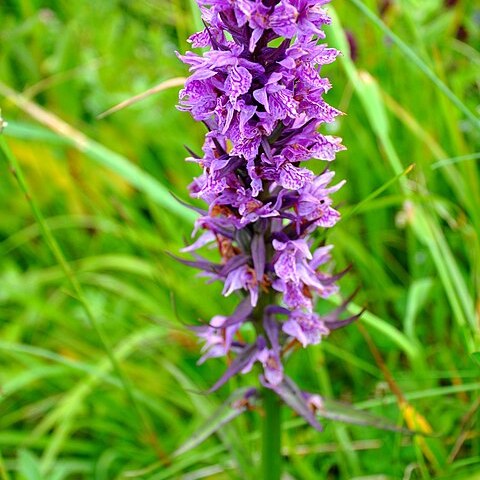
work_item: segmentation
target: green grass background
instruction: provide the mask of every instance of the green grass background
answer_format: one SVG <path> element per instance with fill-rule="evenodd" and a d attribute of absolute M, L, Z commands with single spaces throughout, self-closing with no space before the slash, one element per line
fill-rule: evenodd
<path fill-rule="evenodd" d="M 225 368 L 224 360 L 213 360 L 198 368 L 199 345 L 184 326 L 231 310 L 235 299 L 220 296 L 220 285 L 207 285 L 191 271 L 168 257 L 165 252 L 177 252 L 189 238 L 194 217 L 168 193 L 187 199 L 186 187 L 198 168 L 185 162 L 184 143 L 198 151 L 205 130 L 175 108 L 178 88 L 171 88 L 98 121 L 97 114 L 168 79 L 188 74 L 173 52 L 188 49 L 186 39 L 200 23 L 193 1 L 181 0 L 2 0 L 0 7 L 0 106 L 9 126 L 5 129 L 0 152 L 0 479 L 257 479 L 260 413 L 250 411 L 200 445 L 179 456 L 171 455 L 227 399 L 229 388 L 257 382 L 253 374 L 209 397 L 194 393 L 209 387 Z M 338 269 L 352 263 L 354 270 L 341 281 L 345 295 L 360 287 L 355 303 L 368 308 L 361 321 L 368 337 L 355 325 L 333 334 L 322 345 L 297 352 L 286 368 L 303 389 L 352 403 L 399 424 L 432 430 L 434 436 L 423 438 L 324 421 L 325 433 L 316 433 L 285 408 L 283 437 L 286 479 L 480 479 L 479 374 L 479 325 L 480 197 L 478 167 L 480 156 L 480 6 L 476 1 L 404 0 L 336 0 L 330 9 L 336 21 L 327 30 L 329 43 L 344 50 L 342 59 L 325 69 L 334 86 L 327 101 L 348 113 L 323 131 L 342 136 L 349 150 L 340 154 L 336 163 L 337 178 L 349 181 L 336 196 L 345 218 L 329 233 Z M 345 34 L 354 39 L 357 56 L 352 62 Z M 74 129 L 58 134 L 60 119 Z"/>

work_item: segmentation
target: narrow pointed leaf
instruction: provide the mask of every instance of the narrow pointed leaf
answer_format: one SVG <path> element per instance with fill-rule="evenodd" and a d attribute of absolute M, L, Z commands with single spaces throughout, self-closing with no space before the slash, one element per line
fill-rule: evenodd
<path fill-rule="evenodd" d="M 361 317 L 365 310 L 366 309 L 362 309 L 358 314 L 354 315 L 342 320 L 330 321 L 326 323 L 328 328 L 332 331 L 349 325 L 357 320 Z"/>
<path fill-rule="evenodd" d="M 222 266 L 205 260 L 192 261 L 184 259 L 177 256 L 169 252 L 166 252 L 168 256 L 187 266 L 207 271 L 213 273 L 218 273 L 221 267 Z"/>
<path fill-rule="evenodd" d="M 234 403 L 243 398 L 250 388 L 241 388 L 233 393 L 202 425 L 199 429 L 194 432 L 187 441 L 180 446 L 173 454 L 174 458 L 189 451 L 196 447 L 218 431 L 221 427 L 230 422 L 243 413 L 246 409 L 246 405 L 239 405 Z"/>
<path fill-rule="evenodd" d="M 476 361 L 479 366 L 480 364 L 480 351 L 476 351 L 478 352 L 473 352 L 471 355 L 472 358 Z"/>
<path fill-rule="evenodd" d="M 329 322 L 336 321 L 340 315 L 346 311 L 350 303 L 354 298 L 357 294 L 359 290 L 359 288 L 358 288 L 344 300 L 342 302 L 340 305 L 330 312 L 322 317 L 322 321 Z"/>
<path fill-rule="evenodd" d="M 317 416 L 339 422 L 362 426 L 368 426 L 383 430 L 385 430 L 412 435 L 416 433 L 408 429 L 399 427 L 392 423 L 387 419 L 356 409 L 352 406 L 344 403 L 328 399 L 323 399 L 323 408 L 317 411 Z"/>
<path fill-rule="evenodd" d="M 236 324 L 245 321 L 252 312 L 253 308 L 251 304 L 250 297 L 245 297 L 239 304 L 232 315 L 226 319 L 222 325 L 222 329 Z"/>
<path fill-rule="evenodd" d="M 208 212 L 204 209 L 199 208 L 192 205 L 186 202 L 172 192 L 170 192 L 171 196 L 179 203 L 187 208 L 200 214 L 201 215 L 206 215 Z"/>
<path fill-rule="evenodd" d="M 264 342 L 263 338 L 259 336 L 257 342 L 245 348 L 243 352 L 238 355 L 225 372 L 222 376 L 206 393 L 211 393 L 217 390 L 222 386 L 233 376 L 245 369 L 253 359 L 260 349 L 258 344 Z"/>
<path fill-rule="evenodd" d="M 266 256 L 266 250 L 264 236 L 263 234 L 255 233 L 253 237 L 251 246 L 252 256 L 256 277 L 260 281 L 264 275 Z"/>
<path fill-rule="evenodd" d="M 273 389 L 285 403 L 301 416 L 314 428 L 319 431 L 323 431 L 323 428 L 316 418 L 314 414 L 308 405 L 299 387 L 289 377 L 285 376 L 284 381 Z"/>

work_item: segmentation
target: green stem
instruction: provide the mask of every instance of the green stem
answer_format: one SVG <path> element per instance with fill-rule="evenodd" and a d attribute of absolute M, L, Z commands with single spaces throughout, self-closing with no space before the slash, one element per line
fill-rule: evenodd
<path fill-rule="evenodd" d="M 263 391 L 265 418 L 263 428 L 262 472 L 261 480 L 280 480 L 282 463 L 281 448 L 281 405 L 277 396 L 272 390 L 265 388 Z"/>

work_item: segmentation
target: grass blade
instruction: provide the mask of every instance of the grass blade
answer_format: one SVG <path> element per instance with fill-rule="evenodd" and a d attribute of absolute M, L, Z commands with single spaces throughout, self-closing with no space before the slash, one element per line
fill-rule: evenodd
<path fill-rule="evenodd" d="M 233 393 L 202 425 L 198 430 L 191 435 L 189 439 L 176 450 L 173 455 L 175 457 L 183 454 L 199 445 L 216 432 L 224 425 L 228 423 L 243 413 L 246 409 L 246 405 L 238 407 L 231 405 L 236 401 L 242 398 L 249 388 L 244 388 Z"/>
<path fill-rule="evenodd" d="M 350 0 L 365 16 L 388 36 L 397 46 L 404 56 L 412 62 L 422 73 L 426 75 L 437 88 L 464 114 L 475 127 L 480 128 L 480 119 L 473 114 L 448 86 L 444 84 L 429 66 L 399 37 L 376 15 L 360 0 Z"/>
<path fill-rule="evenodd" d="M 0 93 L 33 118 L 67 140 L 73 146 L 103 166 L 116 173 L 130 184 L 149 196 L 162 206 L 183 220 L 192 223 L 197 216 L 174 199 L 166 187 L 161 184 L 153 177 L 130 162 L 126 158 L 96 142 L 72 127 L 61 119 L 30 101 L 9 87 L 0 82 Z"/>
<path fill-rule="evenodd" d="M 147 98 L 152 95 L 169 88 L 183 86 L 186 79 L 183 77 L 179 77 L 164 81 L 154 87 L 151 88 L 146 91 L 127 99 L 103 112 L 97 116 L 97 119 L 102 119 L 108 116 L 132 105 Z"/>
<path fill-rule="evenodd" d="M 92 328 L 98 337 L 115 371 L 123 386 L 124 390 L 141 422 L 148 432 L 151 430 L 149 423 L 142 408 L 139 405 L 133 394 L 131 385 L 121 369 L 105 336 L 88 302 L 81 286 L 75 274 L 70 265 L 67 261 L 59 245 L 50 230 L 36 202 L 31 193 L 20 165 L 8 146 L 3 136 L 0 134 L 0 148 L 4 155 L 11 171 L 17 179 L 19 185 L 29 204 L 35 218 L 38 223 L 44 238 L 55 259 L 62 269 L 70 285 L 84 310 Z"/>

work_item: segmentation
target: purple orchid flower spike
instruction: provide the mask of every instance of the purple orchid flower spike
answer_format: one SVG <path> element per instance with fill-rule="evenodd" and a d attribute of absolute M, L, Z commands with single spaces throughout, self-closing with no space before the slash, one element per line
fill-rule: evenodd
<path fill-rule="evenodd" d="M 314 398 L 309 400 L 284 372 L 283 360 L 292 342 L 304 347 L 320 343 L 331 331 L 353 322 L 358 316 L 342 319 L 347 303 L 323 316 L 315 312 L 316 299 L 329 297 L 338 291 L 337 281 L 345 272 L 334 275 L 328 267 L 332 245 L 313 248 L 314 230 L 332 228 L 340 218 L 331 196 L 345 184 L 344 180 L 331 185 L 335 174 L 329 167 L 317 176 L 306 166 L 308 161 L 332 162 L 338 152 L 344 150 L 340 138 L 318 132 L 323 124 L 333 122 L 341 112 L 326 103 L 324 97 L 332 85 L 322 74 L 322 67 L 334 61 L 339 52 L 318 41 L 325 37 L 321 27 L 331 22 L 324 7 L 329 0 L 198 0 L 206 29 L 190 37 L 192 48 L 207 48 L 203 55 L 190 52 L 178 57 L 189 66 L 191 74 L 180 94 L 180 110 L 189 111 L 195 120 L 203 122 L 207 127 L 202 157 L 191 152 L 189 160 L 198 164 L 203 173 L 190 184 L 190 196 L 204 200 L 208 207 L 196 222 L 194 236 L 201 234 L 184 251 L 194 255 L 195 260 L 181 260 L 186 264 L 199 269 L 206 278 L 223 282 L 223 295 L 237 295 L 242 298 L 231 316 L 217 315 L 205 325 L 193 328 L 204 343 L 200 363 L 208 359 L 229 355 L 229 367 L 209 391 L 214 392 L 235 375 L 249 372 L 256 363 L 262 370 L 260 380 L 263 386 L 273 392 L 317 429 L 322 429 L 314 415 Z M 218 248 L 220 260 L 215 264 L 197 254 L 197 249 Z M 241 332 L 245 323 L 253 323 L 257 337 L 252 343 L 246 342 Z"/>

